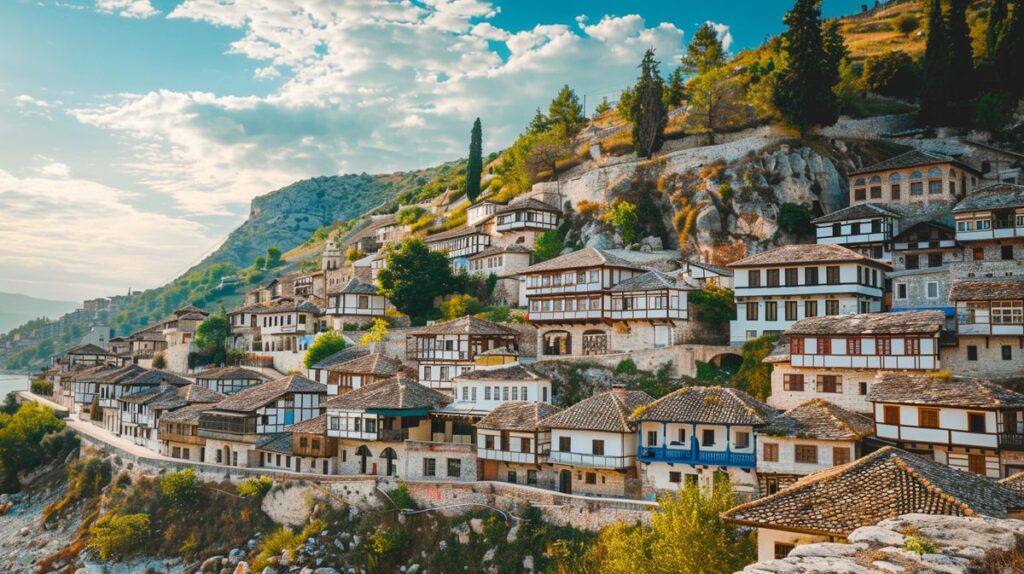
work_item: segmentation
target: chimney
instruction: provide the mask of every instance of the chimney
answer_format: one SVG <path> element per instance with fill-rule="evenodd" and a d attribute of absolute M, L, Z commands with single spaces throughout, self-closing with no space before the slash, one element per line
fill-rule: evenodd
<path fill-rule="evenodd" d="M 611 387 L 612 392 L 616 397 L 625 398 L 626 394 L 626 388 L 625 384 L 621 383 L 613 383 Z"/>

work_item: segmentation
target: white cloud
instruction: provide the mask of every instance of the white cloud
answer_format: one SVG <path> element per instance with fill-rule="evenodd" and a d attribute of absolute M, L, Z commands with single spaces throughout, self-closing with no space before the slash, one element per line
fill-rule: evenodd
<path fill-rule="evenodd" d="M 185 0 L 167 16 L 239 29 L 241 37 L 226 49 L 260 63 L 256 78 L 283 76 L 284 80 L 269 96 L 230 97 L 206 92 L 157 91 L 120 95 L 103 104 L 69 111 L 78 121 L 124 135 L 136 158 L 124 165 L 148 187 L 171 196 L 178 206 L 196 213 L 223 213 L 256 196 L 303 177 L 346 172 L 384 172 L 422 167 L 465 155 L 469 127 L 475 117 L 482 117 L 487 151 L 509 145 L 539 106 L 543 106 L 567 82 L 580 94 L 606 92 L 610 86 L 631 84 L 644 50 L 653 46 L 665 62 L 679 53 L 684 33 L 672 24 L 649 25 L 639 16 L 605 17 L 595 24 L 542 24 L 513 34 L 488 21 L 498 10 L 490 3 L 476 0 L 370 3 L 354 0 L 254 0 L 226 3 L 221 0 Z M 492 46 L 503 42 L 504 51 Z"/>
<path fill-rule="evenodd" d="M 712 22 L 714 21 L 707 21 L 714 29 L 719 40 L 722 43 L 724 50 L 728 52 L 733 41 L 729 26 L 727 24 Z"/>
<path fill-rule="evenodd" d="M 259 68 L 254 71 L 254 78 L 258 80 L 263 80 L 272 79 L 280 77 L 280 72 L 276 67 L 272 66 L 268 66 Z"/>
<path fill-rule="evenodd" d="M 62 297 L 96 295 L 123 291 L 120 287 L 130 277 L 135 287 L 150 287 L 166 281 L 198 255 L 195 244 L 207 245 L 213 240 L 200 224 L 132 207 L 136 197 L 131 193 L 88 180 L 70 178 L 66 165 L 52 161 L 38 170 L 36 175 L 21 177 L 0 169 L 0 243 L 5 246 L 0 255 L 0 289 Z"/>
<path fill-rule="evenodd" d="M 150 0 L 96 0 L 96 9 L 102 13 L 115 14 L 125 18 L 144 19 L 157 15 L 160 12 L 154 8 Z"/>
<path fill-rule="evenodd" d="M 26 117 L 36 116 L 51 119 L 51 110 L 58 102 L 52 104 L 45 100 L 37 98 L 27 94 L 22 94 L 14 97 L 15 106 L 18 110 L 19 114 Z"/>

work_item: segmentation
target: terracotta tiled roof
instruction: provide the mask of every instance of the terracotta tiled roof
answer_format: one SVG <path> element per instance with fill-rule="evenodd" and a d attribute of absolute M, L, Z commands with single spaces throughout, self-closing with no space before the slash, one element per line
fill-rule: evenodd
<path fill-rule="evenodd" d="M 326 386 L 299 375 L 292 375 L 267 383 L 247 388 L 235 394 L 229 396 L 214 406 L 216 410 L 239 412 L 251 412 L 276 400 L 287 393 L 313 393 L 326 395 L 327 391 Z"/>
<path fill-rule="evenodd" d="M 524 198 L 513 201 L 507 205 L 498 209 L 495 214 L 504 213 L 521 210 L 528 210 L 543 211 L 555 213 L 561 213 L 561 211 L 556 207 L 534 198 Z"/>
<path fill-rule="evenodd" d="M 349 346 L 342 350 L 334 353 L 314 364 L 311 368 L 318 369 L 330 369 L 330 368 L 369 354 L 369 349 L 365 347 Z"/>
<path fill-rule="evenodd" d="M 921 150 L 912 150 L 851 172 L 850 176 L 875 172 L 929 165 L 940 163 L 951 163 L 979 175 L 977 170 L 961 162 L 950 156 Z"/>
<path fill-rule="evenodd" d="M 233 367 L 229 366 L 220 368 L 206 369 L 199 372 L 194 375 L 197 380 L 252 380 L 269 381 L 270 377 L 258 371 L 241 367 Z"/>
<path fill-rule="evenodd" d="M 1005 300 L 1019 300 L 1024 299 L 1024 280 L 991 280 L 980 279 L 976 280 L 965 280 L 955 281 L 951 286 L 949 296 L 950 301 L 982 301 Z"/>
<path fill-rule="evenodd" d="M 941 331 L 945 323 L 945 314 L 941 311 L 909 311 L 907 312 L 870 313 L 847 315 L 838 315 L 811 317 L 799 320 L 786 331 L 786 335 L 851 335 L 912 334 L 935 335 Z"/>
<path fill-rule="evenodd" d="M 887 269 L 892 269 L 890 265 L 863 255 L 840 245 L 830 244 L 790 244 L 753 255 L 729 264 L 729 268 L 821 263 L 858 262 Z"/>
<path fill-rule="evenodd" d="M 335 372 L 339 372 L 365 374 L 381 376 L 387 376 L 394 375 L 400 372 L 403 366 L 401 362 L 396 359 L 389 357 L 381 353 L 374 353 L 364 355 L 342 363 L 333 365 L 327 369 Z"/>
<path fill-rule="evenodd" d="M 362 386 L 347 393 L 333 398 L 324 405 L 329 409 L 350 410 L 384 409 L 401 410 L 437 409 L 444 407 L 452 401 L 449 396 L 409 379 L 395 378 Z"/>
<path fill-rule="evenodd" d="M 977 211 L 993 209 L 1024 207 L 1024 185 L 1005 183 L 996 183 L 981 188 L 969 194 L 951 210 L 955 213 Z"/>
<path fill-rule="evenodd" d="M 908 513 L 940 514 L 944 515 L 1005 517 L 1009 510 L 1024 508 L 1024 497 L 988 478 L 960 470 L 890 447 L 885 448 L 848 464 L 820 471 L 805 477 L 777 493 L 737 507 L 722 514 L 728 522 L 773 529 L 845 537 L 855 529 Z"/>
<path fill-rule="evenodd" d="M 720 424 L 763 425 L 776 413 L 772 408 L 738 389 L 716 386 L 708 387 L 690 386 L 681 388 L 649 404 L 638 412 L 632 420 L 639 421 L 657 421 Z"/>
<path fill-rule="evenodd" d="M 810 438 L 824 440 L 858 440 L 874 433 L 874 422 L 866 417 L 846 410 L 823 399 L 811 399 L 789 410 L 774 418 L 759 431 L 762 435 L 797 438 Z"/>
<path fill-rule="evenodd" d="M 463 373 L 453 378 L 457 381 L 462 380 L 489 380 L 512 381 L 528 381 L 549 380 L 539 375 L 531 369 L 520 364 L 516 363 L 511 365 L 492 368 L 478 368 L 471 371 Z"/>
<path fill-rule="evenodd" d="M 531 432 L 538 430 L 538 422 L 556 413 L 560 410 L 552 404 L 542 402 L 509 401 L 501 404 L 490 413 L 474 425 L 479 429 Z"/>
<path fill-rule="evenodd" d="M 870 402 L 979 408 L 1024 407 L 1024 396 L 990 381 L 968 378 L 888 373 L 879 376 L 876 382 L 872 385 L 866 398 Z"/>
<path fill-rule="evenodd" d="M 521 271 L 521 273 L 531 273 L 601 266 L 605 265 L 633 269 L 643 269 L 621 257 L 592 247 L 588 247 L 581 250 L 560 256 L 531 266 Z"/>
<path fill-rule="evenodd" d="M 653 401 L 653 397 L 642 391 L 630 391 L 614 389 L 590 397 L 575 404 L 554 415 L 547 417 L 540 422 L 541 427 L 550 428 L 603 431 L 624 433 L 633 432 L 635 428 L 628 418 L 636 409 Z"/>
<path fill-rule="evenodd" d="M 321 415 L 302 422 L 286 427 L 286 431 L 295 433 L 312 434 L 325 435 L 327 430 L 327 415 Z"/>
<path fill-rule="evenodd" d="M 460 334 L 475 335 L 519 335 L 518 330 L 493 322 L 480 319 L 474 316 L 465 316 L 458 319 L 438 323 L 415 329 L 410 333 L 415 336 L 420 335 Z"/>
<path fill-rule="evenodd" d="M 692 280 L 684 278 L 677 278 L 675 275 L 658 271 L 651 271 L 626 279 L 622 281 L 609 291 L 627 292 L 628 291 L 646 291 L 666 289 L 695 290 L 701 290 L 701 286 Z"/>
<path fill-rule="evenodd" d="M 881 205 L 870 203 L 859 203 L 832 212 L 812 220 L 811 223 L 816 224 L 821 224 L 883 216 L 887 217 L 902 218 L 900 214 Z"/>

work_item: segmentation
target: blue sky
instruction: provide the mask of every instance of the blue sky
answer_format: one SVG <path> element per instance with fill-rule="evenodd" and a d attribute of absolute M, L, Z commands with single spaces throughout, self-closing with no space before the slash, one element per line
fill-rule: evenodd
<path fill-rule="evenodd" d="M 632 80 L 642 51 L 652 45 L 668 68 L 700 23 L 714 21 L 733 52 L 760 44 L 768 35 L 780 32 L 789 1 L 570 2 L 451 0 L 388 2 L 321 0 L 6 0 L 0 4 L 0 242 L 0 290 L 72 300 L 156 286 L 171 279 L 212 249 L 246 216 L 250 199 L 301 178 L 352 172 L 387 172 L 427 166 L 464 155 L 469 124 L 479 115 L 483 120 L 486 152 L 502 148 L 514 139 L 537 106 L 544 106 L 562 83 L 570 83 L 593 106 L 604 94 L 612 97 Z M 824 0 L 826 16 L 859 11 L 860 1 Z"/>

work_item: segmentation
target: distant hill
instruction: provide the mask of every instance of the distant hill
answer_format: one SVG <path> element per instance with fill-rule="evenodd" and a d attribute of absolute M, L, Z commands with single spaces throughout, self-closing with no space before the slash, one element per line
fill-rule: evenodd
<path fill-rule="evenodd" d="M 56 318 L 77 308 L 78 303 L 73 302 L 42 299 L 20 294 L 0 292 L 0 333 L 4 333 L 30 320 L 42 317 Z"/>

